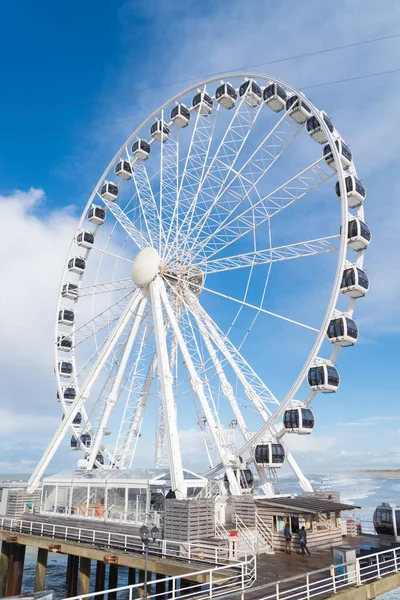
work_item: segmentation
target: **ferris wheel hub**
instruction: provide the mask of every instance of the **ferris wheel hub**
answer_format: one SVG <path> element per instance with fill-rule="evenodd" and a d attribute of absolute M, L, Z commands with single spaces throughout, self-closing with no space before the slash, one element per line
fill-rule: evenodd
<path fill-rule="evenodd" d="M 159 269 L 159 255 L 156 249 L 152 247 L 146 247 L 138 253 L 132 265 L 132 278 L 135 284 L 140 287 L 143 287 L 151 283 L 158 273 Z"/>

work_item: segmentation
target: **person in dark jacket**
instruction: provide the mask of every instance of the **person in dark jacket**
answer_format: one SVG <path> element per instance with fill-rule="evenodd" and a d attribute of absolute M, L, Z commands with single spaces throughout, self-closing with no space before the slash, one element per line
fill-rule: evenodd
<path fill-rule="evenodd" d="M 285 552 L 289 554 L 291 554 L 291 545 L 292 535 L 290 530 L 289 523 L 287 523 L 285 524 L 284 533 L 283 531 L 285 538 Z"/>
<path fill-rule="evenodd" d="M 299 533 L 300 544 L 301 550 L 301 554 L 303 555 L 307 554 L 310 555 L 310 552 L 307 546 L 307 534 L 304 526 L 302 526 Z"/>

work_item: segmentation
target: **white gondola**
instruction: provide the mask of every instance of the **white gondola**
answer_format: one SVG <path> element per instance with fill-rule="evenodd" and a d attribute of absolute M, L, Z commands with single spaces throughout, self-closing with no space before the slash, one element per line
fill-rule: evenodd
<path fill-rule="evenodd" d="M 301 435 L 307 435 L 312 433 L 315 422 L 313 413 L 307 406 L 297 406 L 286 409 L 283 416 L 283 424 L 287 433 L 295 433 Z"/>
<path fill-rule="evenodd" d="M 320 391 L 323 393 L 333 393 L 338 389 L 340 382 L 340 377 L 336 368 L 327 361 L 326 363 L 315 365 L 310 368 L 308 374 L 308 384 L 313 391 Z"/>
<path fill-rule="evenodd" d="M 58 371 L 59 375 L 65 378 L 69 378 L 72 376 L 73 372 L 73 364 L 71 361 L 67 360 L 63 360 L 58 362 Z"/>
<path fill-rule="evenodd" d="M 265 443 L 259 444 L 255 447 L 254 452 L 254 459 L 256 464 L 263 467 L 277 468 L 282 467 L 285 461 L 285 450 L 281 443 L 267 442 Z"/>
<path fill-rule="evenodd" d="M 286 110 L 288 113 L 288 115 L 291 119 L 300 124 L 304 124 L 309 116 L 311 115 L 311 111 L 309 107 L 304 100 L 299 95 L 293 94 L 287 99 L 286 104 Z"/>
<path fill-rule="evenodd" d="M 170 130 L 167 124 L 160 120 L 156 120 L 152 125 L 150 131 L 152 138 L 159 142 L 163 143 L 167 141 L 170 133 Z"/>
<path fill-rule="evenodd" d="M 217 88 L 215 93 L 215 97 L 218 103 L 228 110 L 232 109 L 235 105 L 237 98 L 237 92 L 229 82 L 221 82 L 221 85 Z"/>
<path fill-rule="evenodd" d="M 245 103 L 252 107 L 259 105 L 262 100 L 262 92 L 260 87 L 255 81 L 251 80 L 247 80 L 239 87 L 239 96 L 243 98 Z"/>
<path fill-rule="evenodd" d="M 118 196 L 118 186 L 112 182 L 105 181 L 103 185 L 101 186 L 100 191 L 100 197 L 107 201 L 114 202 Z"/>
<path fill-rule="evenodd" d="M 243 489 L 252 489 L 254 484 L 254 478 L 253 474 L 251 470 L 246 468 L 245 469 L 241 468 L 235 474 L 240 480 L 240 487 Z M 227 487 L 229 487 L 229 482 L 226 473 L 224 477 L 224 482 Z"/>
<path fill-rule="evenodd" d="M 57 336 L 57 347 L 58 349 L 66 352 L 70 352 L 72 348 L 72 339 L 70 336 L 61 334 Z"/>
<path fill-rule="evenodd" d="M 61 308 L 59 311 L 58 318 L 58 323 L 60 324 L 72 326 L 74 324 L 75 318 L 74 310 L 65 308 Z"/>
<path fill-rule="evenodd" d="M 68 264 L 68 268 L 70 272 L 72 272 L 80 274 L 84 272 L 86 266 L 86 262 L 84 258 L 80 257 L 73 257 L 69 260 Z"/>
<path fill-rule="evenodd" d="M 91 222 L 95 223 L 97 225 L 102 225 L 104 222 L 106 217 L 106 213 L 104 208 L 93 204 L 89 210 L 88 213 L 88 220 Z"/>
<path fill-rule="evenodd" d="M 205 116 L 209 115 L 211 113 L 213 106 L 213 101 L 211 97 L 205 92 L 200 92 L 195 95 L 192 101 L 192 105 L 195 110 L 201 114 Z"/>
<path fill-rule="evenodd" d="M 352 346 L 357 342 L 359 334 L 357 325 L 354 320 L 344 315 L 342 315 L 332 319 L 329 324 L 327 331 L 327 337 L 331 343 L 344 347 Z"/>
<path fill-rule="evenodd" d="M 74 387 L 66 385 L 61 385 L 63 397 L 65 401 L 65 402 L 70 403 L 74 401 L 76 397 L 76 391 Z M 57 394 L 57 400 L 60 401 L 60 397 L 58 391 Z"/>
<path fill-rule="evenodd" d="M 79 449 L 79 445 L 78 441 L 75 436 L 72 436 L 70 442 L 70 447 L 74 450 L 75 450 Z"/>
<path fill-rule="evenodd" d="M 184 128 L 188 126 L 190 119 L 191 115 L 190 111 L 184 104 L 180 103 L 181 104 L 176 104 L 172 110 L 170 115 L 171 117 L 171 121 L 179 127 Z"/>
<path fill-rule="evenodd" d="M 94 239 L 94 234 L 88 231 L 83 230 L 78 233 L 77 238 L 77 245 L 81 247 L 83 247 L 89 249 L 93 247 L 95 238 Z"/>
<path fill-rule="evenodd" d="M 78 284 L 68 282 L 64 284 L 63 285 L 61 295 L 63 298 L 67 298 L 72 300 L 76 300 L 78 297 L 79 292 L 79 288 Z"/>
<path fill-rule="evenodd" d="M 89 433 L 85 433 L 81 435 L 80 440 L 83 445 L 88 448 L 91 446 L 91 436 Z"/>
<path fill-rule="evenodd" d="M 356 208 L 361 206 L 366 196 L 366 189 L 363 183 L 353 175 L 349 175 L 345 177 L 346 193 L 347 191 L 348 206 L 351 208 Z M 338 181 L 335 186 L 335 192 L 339 199 L 341 198 L 341 195 L 339 183 Z"/>
<path fill-rule="evenodd" d="M 82 422 L 82 414 L 79 412 L 77 412 L 73 420 L 73 425 L 80 425 Z"/>
<path fill-rule="evenodd" d="M 100 453 L 96 455 L 96 463 L 98 463 L 102 465 L 104 465 L 104 458 L 103 454 Z"/>
<path fill-rule="evenodd" d="M 263 94 L 263 98 L 265 103 L 269 108 L 275 112 L 280 112 L 285 108 L 288 95 L 286 91 L 283 87 L 275 83 L 271 83 L 265 87 Z"/>
<path fill-rule="evenodd" d="M 348 225 L 348 240 L 347 244 L 349 248 L 358 252 L 366 249 L 371 241 L 371 232 L 367 224 L 362 221 L 357 217 L 349 220 Z"/>
<path fill-rule="evenodd" d="M 346 295 L 354 299 L 359 298 L 365 296 L 369 288 L 369 280 L 365 272 L 359 269 L 356 265 L 352 265 L 344 270 L 341 286 L 341 292 Z"/>
<path fill-rule="evenodd" d="M 132 146 L 132 153 L 137 159 L 142 160 L 147 160 L 151 151 L 151 147 L 150 144 L 145 140 L 140 138 L 136 140 Z"/>
<path fill-rule="evenodd" d="M 336 146 L 337 147 L 342 165 L 345 170 L 349 168 L 352 163 L 352 154 L 350 150 L 346 144 L 342 140 L 338 139 L 334 141 Z M 333 154 L 329 143 L 323 148 L 323 156 L 328 166 L 329 166 L 334 170 L 336 170 Z"/>
<path fill-rule="evenodd" d="M 332 122 L 322 110 L 321 112 L 322 119 L 320 117 L 319 119 L 314 115 L 308 118 L 306 122 L 306 129 L 309 134 L 311 138 L 320 144 L 324 144 L 328 141 L 327 137 L 322 128 L 321 124 L 321 120 L 324 119 L 323 120 L 332 134 L 334 131 L 334 126 Z"/>
<path fill-rule="evenodd" d="M 125 159 L 120 159 L 117 163 L 115 167 L 115 174 L 120 178 L 126 181 L 132 178 L 132 167 L 129 161 Z"/>
<path fill-rule="evenodd" d="M 375 509 L 373 516 L 373 525 L 378 536 L 388 536 L 387 540 L 391 538 L 398 542 L 400 541 L 400 507 L 395 505 L 394 503 L 383 503 Z"/>

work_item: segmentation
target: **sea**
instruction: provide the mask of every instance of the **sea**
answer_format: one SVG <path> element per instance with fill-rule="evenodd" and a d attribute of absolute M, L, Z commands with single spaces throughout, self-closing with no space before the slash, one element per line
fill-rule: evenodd
<path fill-rule="evenodd" d="M 361 508 L 354 513 L 360 521 L 365 532 L 372 531 L 372 516 L 376 507 L 383 502 L 388 502 L 400 505 L 400 479 L 390 478 L 383 476 L 370 475 L 366 472 L 343 472 L 339 473 L 316 473 L 308 476 L 315 490 L 333 490 L 340 491 L 341 501 Z M 67 597 L 66 580 L 66 556 L 55 554 L 49 554 L 46 582 L 46 588 L 54 590 L 54 596 L 56 600 Z M 22 593 L 27 594 L 32 593 L 34 583 L 36 563 L 36 550 L 27 548 Z M 297 480 L 293 477 L 282 477 L 281 480 L 284 492 L 301 493 Z M 400 588 L 386 594 L 379 596 L 379 600 L 400 600 Z M 119 568 L 118 586 L 128 585 L 128 574 L 127 569 Z M 0 475 L 0 480 L 27 480 L 27 475 Z M 93 565 L 91 580 L 94 589 L 94 571 L 95 565 Z"/>

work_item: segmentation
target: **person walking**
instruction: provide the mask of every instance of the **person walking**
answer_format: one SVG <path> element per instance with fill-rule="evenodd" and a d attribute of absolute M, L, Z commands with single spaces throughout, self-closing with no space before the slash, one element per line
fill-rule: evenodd
<path fill-rule="evenodd" d="M 300 544 L 301 550 L 301 554 L 303 555 L 307 554 L 310 555 L 310 552 L 307 546 L 307 534 L 304 526 L 302 526 L 299 533 Z"/>
<path fill-rule="evenodd" d="M 290 529 L 288 521 L 285 525 L 284 533 L 285 539 L 285 551 L 287 554 L 291 554 L 291 545 L 292 535 Z"/>

